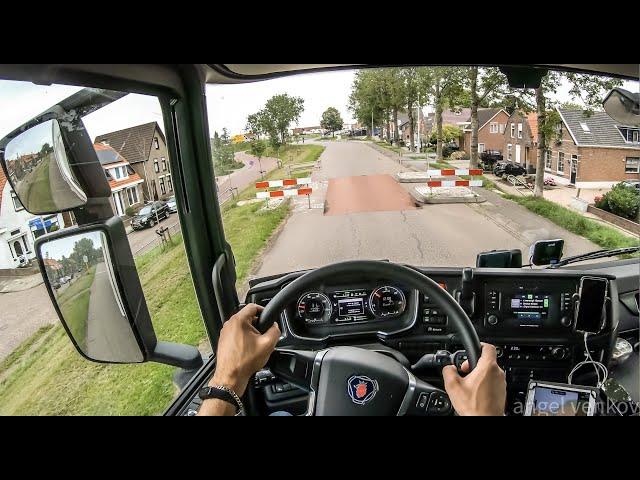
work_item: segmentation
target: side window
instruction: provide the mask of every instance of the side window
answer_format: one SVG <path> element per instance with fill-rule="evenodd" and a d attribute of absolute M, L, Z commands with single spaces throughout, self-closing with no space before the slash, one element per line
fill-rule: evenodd
<path fill-rule="evenodd" d="M 0 415 L 161 415 L 184 385 L 176 381 L 178 368 L 152 363 L 126 365 L 93 363 L 80 356 L 65 332 L 44 285 L 34 281 L 26 290 L 0 294 L 0 317 L 3 321 L 0 345 Z M 129 94 L 84 117 L 83 121 L 105 172 L 111 176 L 109 200 L 115 214 L 121 217 L 130 232 L 127 236 L 158 340 L 197 346 L 206 357 L 211 351 L 194 290 L 179 223 L 175 216 L 161 221 L 171 234 L 169 243 L 163 244 L 152 228 L 130 229 L 135 213 L 152 211 L 158 196 L 153 181 L 159 169 L 158 160 L 144 168 L 151 144 L 159 148 L 158 133 L 142 138 L 149 122 L 157 122 L 161 130 L 164 126 L 157 97 Z M 70 242 L 43 259 L 48 268 L 57 273 L 57 288 L 52 283 L 58 303 L 80 344 L 87 344 L 92 335 L 100 335 L 98 325 L 102 317 L 99 290 L 110 282 L 102 283 L 96 273 L 96 268 L 82 262 L 83 255 L 93 259 L 97 250 L 95 243 L 89 250 Z M 22 206 L 19 199 L 6 188 L 0 215 L 7 211 L 4 204 L 9 203 L 11 215 L 0 218 L 0 231 L 15 232 L 0 250 L 1 260 L 17 265 L 21 256 L 32 262 L 35 257 L 34 240 L 49 233 L 74 226 L 73 216 L 67 214 L 31 215 Z M 36 85 L 32 83 L 0 80 L 1 138 L 36 115 L 83 89 L 65 85 Z M 15 98 L 28 98 L 28 107 L 16 108 Z M 13 322 L 4 323 L 8 305 Z M 100 137 L 108 138 L 107 146 Z"/>

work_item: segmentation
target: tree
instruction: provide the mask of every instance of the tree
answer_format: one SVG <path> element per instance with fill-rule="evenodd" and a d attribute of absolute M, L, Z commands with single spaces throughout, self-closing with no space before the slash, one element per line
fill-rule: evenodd
<path fill-rule="evenodd" d="M 470 68 L 470 87 L 471 129 L 470 152 L 470 168 L 477 168 L 478 164 L 478 108 L 484 102 L 491 101 L 503 96 L 506 92 L 507 78 L 496 68 L 481 68 L 474 66 Z"/>
<path fill-rule="evenodd" d="M 247 128 L 253 133 L 257 135 L 268 135 L 271 146 L 276 149 L 287 143 L 288 131 L 290 124 L 298 121 L 300 116 L 304 110 L 304 100 L 299 97 L 292 97 L 285 93 L 270 98 L 266 103 L 263 109 L 256 113 L 249 116 L 247 120 Z"/>
<path fill-rule="evenodd" d="M 383 104 L 381 100 L 380 89 L 381 83 L 379 77 L 381 70 L 363 70 L 356 72 L 349 98 L 349 109 L 353 114 L 357 121 L 367 126 L 371 136 L 373 136 L 373 129 L 374 125 L 382 125 L 385 115 Z"/>
<path fill-rule="evenodd" d="M 226 128 L 223 128 L 223 133 L 220 137 L 217 131 L 214 132 L 214 137 L 212 140 L 212 154 L 214 165 L 225 166 L 231 166 L 235 161 L 235 154 Z"/>
<path fill-rule="evenodd" d="M 261 164 L 261 160 L 266 150 L 266 145 L 264 141 L 254 136 L 250 143 L 250 153 L 254 156 L 258 158 L 259 167 L 261 176 L 263 176 L 263 172 Z"/>
<path fill-rule="evenodd" d="M 320 124 L 322 128 L 326 130 L 331 131 L 333 135 L 336 130 L 342 129 L 343 125 L 343 121 L 338 110 L 334 107 L 330 107 L 323 112 Z"/>
<path fill-rule="evenodd" d="M 420 70 L 420 90 L 426 98 L 431 99 L 434 105 L 435 111 L 436 137 L 437 141 L 436 154 L 438 162 L 442 161 L 443 131 L 442 118 L 442 113 L 445 107 L 456 111 L 467 99 L 464 89 L 466 83 L 468 79 L 468 71 L 467 67 L 431 67 Z"/>
<path fill-rule="evenodd" d="M 462 134 L 462 130 L 458 127 L 453 125 L 443 125 L 442 132 L 442 141 L 445 143 L 449 143 L 459 139 Z M 437 143 L 437 132 L 431 132 L 430 143 Z"/>
<path fill-rule="evenodd" d="M 569 84 L 569 95 L 573 100 L 577 99 L 581 101 L 586 112 L 591 112 L 600 106 L 603 96 L 614 87 L 622 85 L 622 80 L 586 74 L 566 72 L 549 71 L 542 79 L 540 86 L 535 91 L 538 131 L 538 153 L 537 157 L 534 196 L 543 197 L 545 156 L 548 146 L 558 132 L 558 126 L 560 119 L 556 112 L 548 112 L 549 108 L 555 106 L 555 102 L 548 97 L 549 93 L 557 91 L 563 80 Z"/>

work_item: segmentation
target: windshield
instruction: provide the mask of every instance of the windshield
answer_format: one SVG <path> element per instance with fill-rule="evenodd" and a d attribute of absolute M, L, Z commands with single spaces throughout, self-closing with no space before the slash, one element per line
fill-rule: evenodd
<path fill-rule="evenodd" d="M 145 206 L 140 210 L 138 214 L 141 215 L 147 215 L 151 213 L 151 206 Z"/>
<path fill-rule="evenodd" d="M 505 75 L 497 68 L 453 67 L 422 67 L 340 71 L 299 75 L 246 84 L 207 86 L 207 99 L 215 172 L 226 232 L 237 257 L 255 256 L 256 261 L 245 266 L 256 277 L 316 267 L 349 259 L 383 259 L 419 266 L 475 266 L 478 253 L 494 250 L 519 250 L 526 265 L 531 245 L 540 240 L 564 239 L 564 256 L 638 244 L 632 230 L 606 223 L 599 217 L 615 211 L 625 219 L 636 219 L 638 196 L 619 182 L 638 178 L 638 126 L 621 125 L 605 113 L 600 102 L 610 89 L 619 86 L 638 92 L 638 83 L 597 76 L 551 72 L 543 78 L 540 90 L 511 88 Z M 278 233 L 262 252 L 253 249 L 246 238 L 255 234 L 258 246 L 273 232 Z M 623 213 L 616 198 L 618 189 L 631 204 Z M 241 238 L 233 234 L 241 218 L 247 226 Z"/>

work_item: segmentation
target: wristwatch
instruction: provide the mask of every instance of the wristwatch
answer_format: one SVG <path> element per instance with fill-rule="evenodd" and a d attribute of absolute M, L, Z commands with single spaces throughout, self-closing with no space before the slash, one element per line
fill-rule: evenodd
<path fill-rule="evenodd" d="M 212 385 L 201 388 L 198 395 L 202 400 L 213 399 L 218 399 L 234 405 L 237 410 L 235 416 L 239 416 L 244 414 L 244 406 L 239 396 L 230 388 L 224 385 Z"/>

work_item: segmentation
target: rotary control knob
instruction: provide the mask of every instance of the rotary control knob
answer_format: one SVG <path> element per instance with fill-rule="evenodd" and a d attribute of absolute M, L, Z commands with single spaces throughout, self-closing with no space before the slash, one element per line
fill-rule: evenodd
<path fill-rule="evenodd" d="M 495 326 L 498 322 L 498 318 L 496 315 L 492 314 L 487 317 L 487 323 L 490 325 Z"/>
<path fill-rule="evenodd" d="M 502 347 L 498 346 L 496 346 L 496 354 L 497 358 L 501 358 L 502 357 L 504 353 Z"/>
<path fill-rule="evenodd" d="M 560 321 L 561 325 L 564 327 L 569 327 L 572 325 L 572 321 L 571 317 L 567 316 L 563 316 Z"/>
<path fill-rule="evenodd" d="M 566 355 L 567 357 L 567 352 L 566 348 L 562 347 L 554 347 L 551 352 L 552 357 L 555 359 L 560 360 L 565 359 Z"/>

